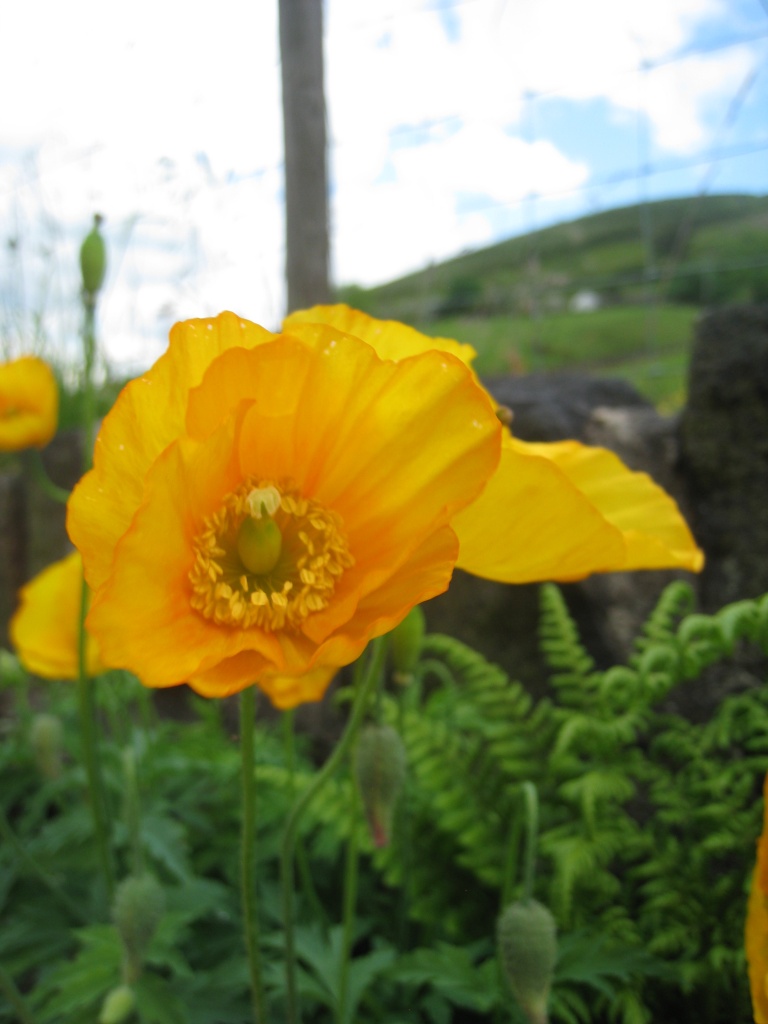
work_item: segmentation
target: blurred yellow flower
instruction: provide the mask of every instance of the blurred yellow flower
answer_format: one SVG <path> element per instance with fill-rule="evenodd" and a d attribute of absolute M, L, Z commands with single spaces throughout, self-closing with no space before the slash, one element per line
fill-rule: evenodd
<path fill-rule="evenodd" d="M 532 444 L 515 439 L 505 427 L 500 466 L 479 498 L 457 515 L 452 523 L 461 541 L 457 567 L 483 577 L 509 583 L 524 583 L 542 580 L 571 581 L 594 573 L 640 569 L 680 568 L 699 572 L 704 560 L 675 501 L 646 474 L 629 470 L 613 452 L 572 441 Z M 431 348 L 451 353 L 469 364 L 476 355 L 472 347 L 441 338 L 433 339 L 395 321 L 380 321 L 344 305 L 319 306 L 289 315 L 283 329 L 308 341 L 329 325 L 369 342 L 382 358 L 398 360 Z"/>
<path fill-rule="evenodd" d="M 46 362 L 36 357 L 26 356 L 0 365 L 0 451 L 17 451 L 31 447 L 41 448 L 47 445 L 56 433 L 58 417 L 58 388 L 53 372 Z"/>
<path fill-rule="evenodd" d="M 21 662 L 28 671 L 44 678 L 57 679 L 76 679 L 78 675 L 79 622 L 83 572 L 81 558 L 76 551 L 62 560 L 50 565 L 24 586 L 19 591 L 19 606 L 10 623 L 9 632 L 12 644 Z M 104 670 L 94 640 L 89 636 L 86 643 L 86 669 L 89 675 L 97 675 Z"/>
<path fill-rule="evenodd" d="M 109 665 L 131 669 L 146 685 L 163 687 L 187 682 L 206 696 L 228 695 L 256 682 L 281 708 L 320 698 L 335 669 L 356 659 L 371 638 L 392 630 L 415 605 L 447 589 L 459 549 L 451 519 L 478 496 L 500 458 L 501 428 L 487 397 L 459 357 L 431 349 L 398 362 L 381 360 L 370 346 L 331 327 L 317 327 L 307 340 L 273 334 L 228 312 L 214 319 L 188 321 L 173 327 L 168 352 L 144 375 L 127 386 L 105 420 L 95 446 L 94 467 L 79 483 L 68 504 L 68 530 L 82 557 L 93 596 L 88 625 Z"/>
<path fill-rule="evenodd" d="M 757 858 L 751 884 L 745 932 L 745 942 L 754 1020 L 755 1024 L 768 1024 L 768 774 L 764 783 L 764 809 L 763 832 L 757 843 Z"/>

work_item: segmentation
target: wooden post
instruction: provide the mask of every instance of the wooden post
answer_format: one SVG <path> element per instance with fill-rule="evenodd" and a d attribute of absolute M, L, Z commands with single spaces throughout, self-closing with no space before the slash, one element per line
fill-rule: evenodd
<path fill-rule="evenodd" d="M 279 0 L 279 21 L 282 76 L 285 173 L 287 311 L 330 301 L 329 266 L 328 193 L 326 158 L 326 138 L 323 70 L 323 0 Z"/>

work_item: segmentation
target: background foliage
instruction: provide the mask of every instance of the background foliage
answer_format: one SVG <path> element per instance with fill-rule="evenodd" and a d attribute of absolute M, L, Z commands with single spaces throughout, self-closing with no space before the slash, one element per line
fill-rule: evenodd
<path fill-rule="evenodd" d="M 538 702 L 475 652 L 445 635 L 426 636 L 416 677 L 408 686 L 391 685 L 379 698 L 377 715 L 400 731 L 408 754 L 408 779 L 390 846 L 375 850 L 359 813 L 357 793 L 348 773 L 337 777 L 310 808 L 299 849 L 301 989 L 306 1021 L 344 1020 L 388 1024 L 499 1024 L 521 1020 L 498 969 L 493 938 L 498 908 L 519 896 L 524 782 L 533 781 L 539 793 L 540 833 L 536 897 L 553 909 L 561 937 L 551 1019 L 566 1024 L 668 1020 L 699 1024 L 750 1020 L 742 937 L 747 887 L 761 818 L 760 789 L 768 764 L 768 688 L 751 688 L 724 698 L 710 717 L 696 723 L 674 712 L 676 688 L 698 686 L 708 671 L 724 671 L 745 645 L 768 652 L 768 597 L 729 606 L 713 617 L 694 613 L 690 588 L 677 582 L 668 588 L 639 638 L 629 664 L 597 672 L 556 586 L 541 588 L 541 645 L 550 669 L 550 695 Z M 136 986 L 137 1019 L 149 1024 L 239 1024 L 249 1019 L 248 977 L 237 897 L 240 757 L 224 703 L 190 698 L 191 720 L 158 719 L 150 694 L 126 673 L 112 672 L 96 681 L 107 789 L 119 877 L 150 873 L 163 885 L 165 907 Z M 0 768 L 4 839 L 0 852 L 0 963 L 24 995 L 37 1024 L 91 1024 L 124 970 L 125 953 L 99 876 L 81 766 L 74 692 L 68 684 L 33 684 L 6 655 L 1 669 L 4 707 Z M 289 805 L 315 771 L 304 738 L 294 747 L 286 722 L 257 727 L 258 871 L 271 1014 L 280 1019 L 282 983 L 277 861 L 281 830 Z M 342 876 L 351 841 L 361 852 L 357 924 L 347 1007 L 339 1014 Z M 62 722 L 61 745 L 41 743 L 40 714 Z M 18 1019 L 0 996 L 0 1021 Z"/>

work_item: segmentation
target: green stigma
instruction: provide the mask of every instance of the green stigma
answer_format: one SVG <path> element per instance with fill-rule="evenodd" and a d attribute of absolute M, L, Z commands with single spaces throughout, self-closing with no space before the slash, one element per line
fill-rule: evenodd
<path fill-rule="evenodd" d="M 239 557 L 246 570 L 255 575 L 267 575 L 274 569 L 279 560 L 282 549 L 282 535 L 280 529 L 270 516 L 266 504 L 261 501 L 258 517 L 249 516 L 244 519 L 239 528 L 237 539 L 237 549 Z"/>

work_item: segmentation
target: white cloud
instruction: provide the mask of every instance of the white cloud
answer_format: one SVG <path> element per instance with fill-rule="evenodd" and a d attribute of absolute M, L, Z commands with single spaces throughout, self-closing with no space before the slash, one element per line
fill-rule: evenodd
<path fill-rule="evenodd" d="M 226 306 L 272 327 L 278 323 L 283 303 L 282 135 L 276 1 L 220 0 L 214 11 L 204 0 L 138 0 L 119 6 L 98 0 L 30 0 L 7 7 L 0 44 L 0 89 L 6 98 L 0 145 L 0 218 L 5 239 L 15 233 L 22 241 L 29 302 L 43 302 L 56 314 L 54 335 L 71 348 L 77 332 L 77 247 L 96 208 L 105 214 L 111 265 L 102 311 L 102 332 L 116 360 L 141 360 L 157 354 L 173 317 L 213 314 Z M 326 78 L 333 174 L 334 266 L 338 280 L 375 283 L 494 239 L 491 204 L 517 204 L 525 195 L 578 188 L 588 179 L 589 167 L 569 159 L 546 137 L 520 138 L 526 93 L 552 90 L 573 103 L 603 98 L 619 119 L 646 110 L 653 143 L 665 152 L 688 153 L 709 143 L 755 53 L 747 46 L 660 66 L 638 76 L 640 61 L 662 61 L 680 52 L 700 23 L 726 23 L 728 0 L 466 0 L 452 8 L 459 39 L 447 32 L 430 0 L 326 0 Z M 460 205 L 460 196 L 487 198 L 489 209 Z"/>

